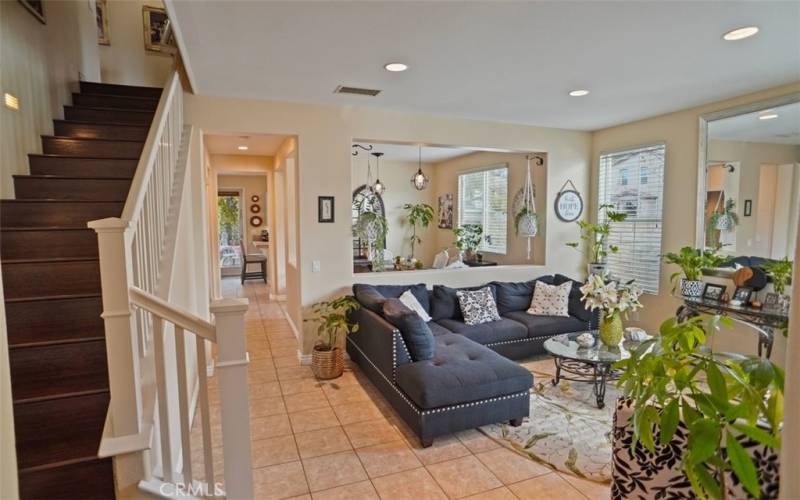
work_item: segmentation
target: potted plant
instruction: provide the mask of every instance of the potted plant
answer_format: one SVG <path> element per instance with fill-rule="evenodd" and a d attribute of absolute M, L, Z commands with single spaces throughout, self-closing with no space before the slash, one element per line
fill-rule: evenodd
<path fill-rule="evenodd" d="M 411 245 L 411 258 L 414 258 L 415 245 L 422 242 L 421 238 L 417 235 L 417 225 L 420 225 L 424 228 L 428 227 L 434 216 L 434 210 L 430 205 L 423 203 L 417 204 L 406 204 L 402 207 L 409 212 L 406 216 L 408 223 L 412 226 Z"/>
<path fill-rule="evenodd" d="M 785 294 L 787 284 L 791 278 L 793 269 L 793 262 L 788 260 L 788 256 L 783 258 L 785 259 L 769 261 L 762 266 L 764 270 L 770 273 L 772 280 L 775 293 L 779 295 L 779 305 L 782 310 L 788 311 L 791 301 L 791 297 Z"/>
<path fill-rule="evenodd" d="M 592 310 L 599 309 L 601 313 L 599 329 L 599 338 L 606 345 L 612 347 L 618 347 L 623 337 L 622 317 L 628 318 L 628 314 L 643 307 L 639 300 L 642 291 L 633 281 L 623 285 L 619 285 L 615 282 L 606 282 L 602 276 L 597 274 L 592 274 L 580 289 L 583 294 L 582 299 L 587 309 Z"/>
<path fill-rule="evenodd" d="M 717 316 L 708 318 L 698 316 L 681 322 L 673 318 L 663 323 L 658 337 L 642 342 L 629 358 L 615 364 L 614 368 L 622 370 L 618 384 L 633 407 L 633 427 L 632 452 L 648 463 L 651 458 L 680 454 L 680 467 L 698 498 L 729 498 L 737 481 L 751 497 L 761 498 L 761 479 L 751 456 L 739 441 L 746 438 L 775 451 L 781 446 L 780 428 L 783 412 L 784 371 L 766 358 L 751 356 L 721 356 L 713 351 L 707 342 L 709 334 L 719 329 L 719 324 L 732 325 L 730 318 Z M 686 439 L 673 441 L 679 426 Z M 658 455 L 657 448 L 665 454 Z"/>
<path fill-rule="evenodd" d="M 360 304 L 352 297 L 346 296 L 330 301 L 318 302 L 312 306 L 313 317 L 303 321 L 318 322 L 317 334 L 318 339 L 313 348 L 311 368 L 315 376 L 320 379 L 330 379 L 338 377 L 342 374 L 344 365 L 343 360 L 343 351 L 340 345 L 340 335 L 358 332 L 359 324 L 349 322 L 350 313 L 360 308 Z"/>
<path fill-rule="evenodd" d="M 538 234 L 539 218 L 538 214 L 533 211 L 530 207 L 523 205 L 514 217 L 515 230 L 516 236 L 530 237 L 534 237 Z"/>
<path fill-rule="evenodd" d="M 580 231 L 580 239 L 589 242 L 590 260 L 588 267 L 589 274 L 599 274 L 604 275 L 607 267 L 606 258 L 609 253 L 616 253 L 620 250 L 617 246 L 608 244 L 608 238 L 610 234 L 612 222 L 624 222 L 627 218 L 627 213 L 611 210 L 615 206 L 610 204 L 602 204 L 599 209 L 605 211 L 606 222 L 594 224 L 583 220 L 577 221 Z M 569 242 L 567 246 L 577 249 L 580 243 L 578 242 Z"/>
<path fill-rule="evenodd" d="M 365 211 L 360 213 L 353 227 L 353 235 L 368 242 L 370 249 L 372 268 L 375 272 L 384 270 L 384 253 L 388 231 L 388 222 L 385 217 L 377 213 L 370 211 Z"/>
<path fill-rule="evenodd" d="M 483 238 L 483 227 L 479 224 L 464 224 L 463 226 L 453 229 L 456 239 L 455 244 L 457 248 L 463 252 L 465 260 L 470 261 L 474 259 L 475 253 Z"/>
<path fill-rule="evenodd" d="M 687 246 L 680 249 L 679 253 L 668 253 L 664 256 L 667 263 L 678 265 L 681 269 L 683 277 L 681 278 L 681 272 L 676 272 L 671 275 L 669 280 L 673 282 L 673 294 L 678 286 L 680 286 L 681 294 L 687 297 L 700 297 L 703 293 L 705 284 L 702 280 L 702 269 L 719 266 L 726 259 L 718 255 L 715 251 L 710 249 L 704 250 L 697 249 Z"/>
<path fill-rule="evenodd" d="M 735 200 L 732 198 L 728 198 L 725 203 L 723 208 L 719 211 L 715 210 L 710 217 L 710 226 L 719 231 L 730 232 L 738 225 L 739 219 L 736 210 Z"/>

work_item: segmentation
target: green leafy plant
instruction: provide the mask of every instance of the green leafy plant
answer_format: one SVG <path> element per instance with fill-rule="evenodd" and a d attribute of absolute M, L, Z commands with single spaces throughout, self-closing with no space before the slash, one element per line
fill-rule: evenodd
<path fill-rule="evenodd" d="M 380 271 L 384 269 L 384 251 L 386 247 L 386 238 L 388 234 L 388 222 L 385 217 L 377 213 L 369 211 L 360 213 L 353 227 L 353 235 L 368 242 L 372 255 L 373 270 Z"/>
<path fill-rule="evenodd" d="M 352 297 L 347 296 L 328 301 L 318 302 L 312 306 L 312 317 L 303 321 L 318 323 L 317 333 L 318 339 L 315 348 L 319 350 L 329 351 L 338 347 L 341 334 L 347 335 L 358 331 L 360 325 L 349 321 L 350 313 L 360 308 L 360 304 Z"/>
<path fill-rule="evenodd" d="M 728 259 L 717 254 L 715 250 L 711 249 L 702 250 L 687 246 L 680 249 L 678 253 L 668 253 L 664 255 L 665 262 L 677 265 L 681 268 L 681 272 L 676 272 L 671 275 L 670 279 L 673 283 L 673 293 L 677 286 L 678 279 L 682 273 L 686 280 L 691 281 L 699 281 L 702 276 L 702 270 L 705 268 L 717 267 Z"/>
<path fill-rule="evenodd" d="M 538 228 L 539 218 L 538 214 L 534 212 L 526 206 L 523 206 L 515 216 L 514 220 L 515 230 L 515 234 L 519 237 L 520 225 L 525 218 L 530 217 L 534 220 L 534 223 Z"/>
<path fill-rule="evenodd" d="M 786 286 L 791 278 L 793 269 L 793 262 L 788 260 L 788 256 L 783 258 L 785 259 L 769 261 L 762 266 L 764 270 L 770 273 L 772 277 L 775 292 L 781 295 L 785 293 Z"/>
<path fill-rule="evenodd" d="M 643 342 L 627 359 L 616 363 L 614 367 L 623 371 L 618 382 L 624 394 L 633 404 L 633 447 L 640 445 L 655 453 L 656 444 L 667 445 L 672 439 L 681 421 L 688 430 L 687 446 L 681 457 L 682 467 L 696 495 L 701 498 L 727 498 L 728 492 L 726 474 L 733 473 L 751 496 L 760 498 L 760 489 L 756 468 L 751 457 L 737 440 L 737 436 L 743 435 L 771 448 L 781 448 L 779 427 L 783 417 L 784 372 L 780 367 L 763 358 L 753 356 L 721 357 L 706 345 L 709 333 L 718 330 L 720 325 L 732 326 L 730 318 L 717 316 L 704 318 L 699 316 L 680 322 L 672 318 L 661 325 L 660 336 Z"/>
<path fill-rule="evenodd" d="M 483 238 L 483 227 L 479 224 L 465 224 L 452 230 L 456 237 L 455 246 L 460 250 L 471 252 L 474 252 L 479 246 Z"/>
<path fill-rule="evenodd" d="M 423 203 L 419 204 L 406 204 L 402 207 L 409 212 L 406 215 L 407 220 L 412 227 L 411 244 L 411 257 L 414 258 L 415 245 L 423 242 L 417 234 L 417 226 L 419 225 L 426 229 L 434 218 L 434 210 L 430 205 Z"/>
<path fill-rule="evenodd" d="M 620 249 L 614 245 L 607 245 L 607 241 L 611 231 L 611 223 L 616 222 L 624 222 L 627 218 L 627 213 L 611 210 L 615 206 L 610 204 L 603 204 L 598 209 L 605 211 L 606 222 L 594 224 L 583 220 L 577 221 L 580 231 L 580 239 L 589 243 L 590 257 L 591 263 L 598 263 L 603 262 L 609 253 L 617 253 Z M 570 242 L 565 245 L 577 249 L 580 243 L 578 242 Z"/>
<path fill-rule="evenodd" d="M 217 208 L 220 242 L 225 245 L 237 244 L 241 239 L 239 219 L 240 215 L 239 199 L 238 196 L 219 196 Z"/>

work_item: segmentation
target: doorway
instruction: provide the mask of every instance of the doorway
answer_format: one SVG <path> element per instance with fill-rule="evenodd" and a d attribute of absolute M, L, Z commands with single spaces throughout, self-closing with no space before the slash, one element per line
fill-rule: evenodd
<path fill-rule="evenodd" d="M 241 273 L 242 259 L 242 242 L 243 228 L 242 205 L 242 190 L 225 189 L 218 192 L 217 201 L 217 208 L 219 260 L 219 265 L 222 276 L 235 276 Z"/>

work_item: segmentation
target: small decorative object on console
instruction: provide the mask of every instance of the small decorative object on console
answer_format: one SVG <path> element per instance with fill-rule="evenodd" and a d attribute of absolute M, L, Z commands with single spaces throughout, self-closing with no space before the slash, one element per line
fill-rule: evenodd
<path fill-rule="evenodd" d="M 752 293 L 752 289 L 745 287 L 737 287 L 734 293 L 732 302 L 737 301 L 742 304 L 746 304 L 750 301 Z"/>
<path fill-rule="evenodd" d="M 710 283 L 706 285 L 705 290 L 703 294 L 703 298 L 709 300 L 719 301 L 722 297 L 726 290 L 726 288 L 724 285 L 712 284 Z"/>
<path fill-rule="evenodd" d="M 580 335 L 576 337 L 576 341 L 580 347 L 586 348 L 587 347 L 591 347 L 595 342 L 595 338 L 592 334 L 587 332 Z"/>
<path fill-rule="evenodd" d="M 627 327 L 624 331 L 624 340 L 631 341 L 642 342 L 651 338 L 653 338 L 646 333 L 643 329 L 635 327 Z"/>
<path fill-rule="evenodd" d="M 623 335 L 622 316 L 627 317 L 628 313 L 640 309 L 643 305 L 638 301 L 642 291 L 634 282 L 624 285 L 619 285 L 615 282 L 606 282 L 600 275 L 591 275 L 586 283 L 580 289 L 583 294 L 582 298 L 586 308 L 592 310 L 599 309 L 601 313 L 601 320 L 599 330 L 599 335 L 602 342 L 609 346 L 618 346 L 622 340 Z"/>

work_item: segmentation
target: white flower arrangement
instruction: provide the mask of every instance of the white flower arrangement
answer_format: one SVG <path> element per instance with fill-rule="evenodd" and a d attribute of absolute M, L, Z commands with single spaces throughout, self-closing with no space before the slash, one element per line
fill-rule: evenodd
<path fill-rule="evenodd" d="M 639 298 L 642 293 L 641 289 L 634 283 L 619 285 L 615 282 L 606 283 L 600 275 L 591 275 L 587 283 L 583 285 L 580 289 L 583 294 L 582 299 L 587 309 L 591 310 L 600 309 L 605 317 L 610 318 L 617 310 L 627 319 L 629 313 L 642 308 Z"/>

